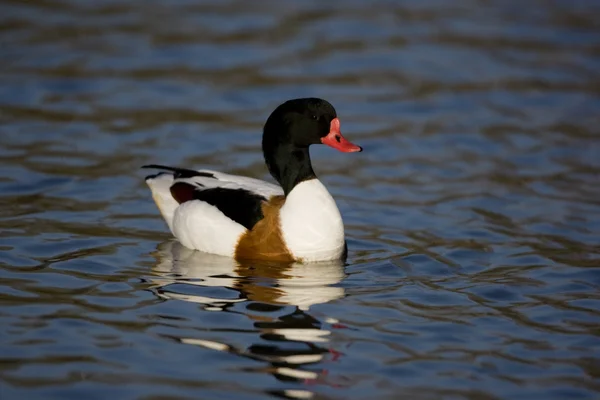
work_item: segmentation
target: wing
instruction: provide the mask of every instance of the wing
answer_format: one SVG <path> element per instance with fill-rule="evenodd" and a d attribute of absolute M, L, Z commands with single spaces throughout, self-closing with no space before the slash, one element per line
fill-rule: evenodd
<path fill-rule="evenodd" d="M 170 197 L 177 205 L 194 200 L 202 201 L 216 207 L 227 217 L 248 229 L 252 229 L 255 224 L 263 218 L 262 207 L 263 202 L 267 201 L 270 197 L 283 194 L 281 187 L 257 179 L 227 174 L 209 170 L 201 170 L 197 171 L 186 169 L 155 165 L 150 165 L 143 168 L 158 168 L 172 172 L 169 186 L 169 195 L 166 194 L 163 186 L 161 192 L 162 197 Z M 151 182 L 166 173 L 148 176 L 146 180 L 152 188 Z M 161 209 L 165 218 L 165 212 Z"/>
<path fill-rule="evenodd" d="M 273 196 L 284 195 L 283 190 L 280 186 L 261 180 L 237 175 L 233 175 L 211 170 L 195 170 L 157 165 L 146 165 L 141 168 L 153 168 L 171 171 L 174 182 L 184 182 L 192 184 L 199 184 L 206 188 L 243 189 L 250 192 L 264 197 L 268 199 Z M 158 175 L 149 175 L 146 180 L 156 177 Z"/>
<path fill-rule="evenodd" d="M 259 221 L 264 217 L 262 210 L 262 206 L 263 202 L 267 201 L 267 198 L 244 189 L 232 189 L 219 187 L 211 188 L 206 188 L 185 182 L 176 182 L 171 186 L 170 190 L 174 199 L 180 204 L 190 201 L 199 200 L 207 203 L 218 208 L 226 216 L 249 230 Z"/>

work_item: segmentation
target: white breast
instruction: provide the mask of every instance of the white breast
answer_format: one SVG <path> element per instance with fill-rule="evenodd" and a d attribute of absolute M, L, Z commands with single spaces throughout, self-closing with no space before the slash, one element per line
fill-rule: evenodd
<path fill-rule="evenodd" d="M 280 219 L 283 236 L 288 248 L 296 258 L 301 258 L 305 261 L 318 261 L 339 259 L 344 251 L 344 229 L 341 216 L 334 200 L 325 187 L 317 178 L 297 184 L 286 198 L 285 204 L 280 211 Z"/>

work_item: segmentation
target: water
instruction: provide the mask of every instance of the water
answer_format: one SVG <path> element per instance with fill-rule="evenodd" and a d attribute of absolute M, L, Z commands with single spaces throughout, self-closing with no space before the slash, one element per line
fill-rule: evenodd
<path fill-rule="evenodd" d="M 434 1 L 254 2 L 7 1 L 0 4 L 0 217 L 0 398 L 11 399 L 321 398 L 326 399 L 551 399 L 600 397 L 600 143 L 600 4 L 596 1 Z M 303 95 L 325 97 L 337 107 L 345 137 L 365 147 L 364 153 L 347 155 L 323 148 L 312 149 L 315 171 L 334 195 L 343 214 L 350 251 L 347 264 L 310 265 L 236 264 L 229 260 L 190 252 L 171 240 L 145 186 L 139 165 L 157 163 L 216 169 L 268 179 L 259 149 L 261 125 L 277 103 Z"/>

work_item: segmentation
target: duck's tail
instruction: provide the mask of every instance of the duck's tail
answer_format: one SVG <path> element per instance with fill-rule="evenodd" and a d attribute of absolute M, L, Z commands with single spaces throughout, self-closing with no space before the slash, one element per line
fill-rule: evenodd
<path fill-rule="evenodd" d="M 179 204 L 173 197 L 171 194 L 170 188 L 174 181 L 174 176 L 172 173 L 162 172 L 157 174 L 148 176 L 144 179 L 150 188 L 152 193 L 152 196 L 157 206 L 172 233 L 173 231 L 173 218 L 175 211 Z"/>

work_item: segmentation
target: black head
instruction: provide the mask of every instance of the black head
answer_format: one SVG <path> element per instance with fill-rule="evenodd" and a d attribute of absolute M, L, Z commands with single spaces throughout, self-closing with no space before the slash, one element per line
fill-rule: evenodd
<path fill-rule="evenodd" d="M 362 149 L 346 140 L 340 133 L 340 123 L 335 109 L 329 102 L 316 98 L 301 98 L 287 101 L 276 108 L 269 117 L 264 127 L 262 145 L 265 160 L 270 172 L 282 185 L 287 194 L 297 182 L 314 176 L 307 147 L 313 144 L 326 144 L 343 152 L 352 152 L 361 151 Z"/>
<path fill-rule="evenodd" d="M 316 98 L 305 98 L 298 99 L 290 100 L 282 104 L 273 111 L 266 122 L 263 133 L 263 151 L 265 146 L 273 143 L 288 144 L 299 148 L 321 143 L 321 138 L 329 134 L 331 121 L 338 116 L 334 108 L 329 102 Z"/>

